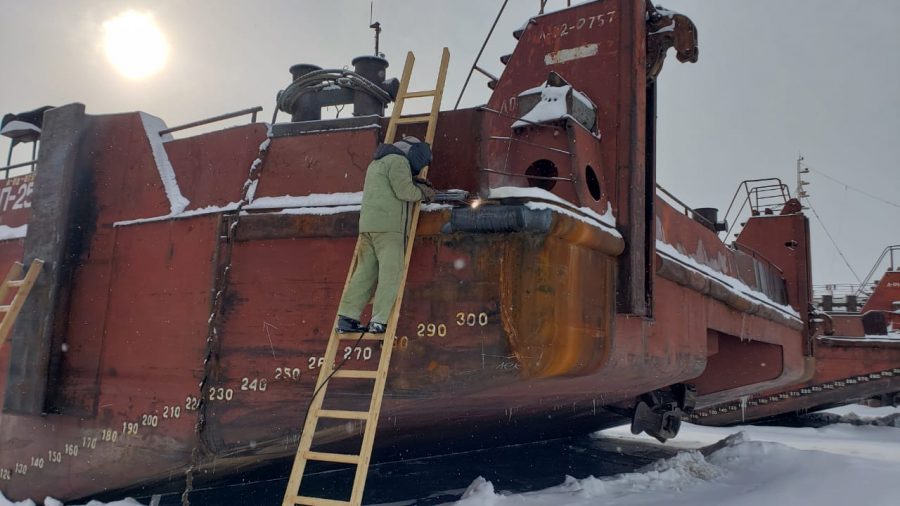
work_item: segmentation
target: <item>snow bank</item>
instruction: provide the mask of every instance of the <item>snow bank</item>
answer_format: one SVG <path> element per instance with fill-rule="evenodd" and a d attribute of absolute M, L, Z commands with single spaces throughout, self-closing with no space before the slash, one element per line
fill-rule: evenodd
<path fill-rule="evenodd" d="M 84 506 L 144 506 L 140 503 L 131 498 L 125 498 L 127 499 L 112 502 L 110 503 L 104 503 L 92 500 Z M 18 502 L 10 502 L 0 491 L 0 506 L 36 506 L 35 502 L 31 500 L 27 500 Z M 51 497 L 46 497 L 43 502 L 44 506 L 64 506 L 63 503 Z"/>
<path fill-rule="evenodd" d="M 683 423 L 678 437 L 667 442 L 664 446 L 686 449 L 697 449 L 716 442 L 730 435 L 741 433 L 746 440 L 777 442 L 798 450 L 816 451 L 841 456 L 860 457 L 895 464 L 900 474 L 900 431 L 894 427 L 864 425 L 860 426 L 841 423 L 817 428 L 792 428 L 772 426 L 750 426 L 716 427 L 702 426 L 689 423 Z M 622 426 L 595 433 L 594 437 L 628 440 L 638 440 L 658 445 L 656 440 L 644 434 L 633 436 L 628 426 Z"/>
<path fill-rule="evenodd" d="M 719 505 L 734 506 L 797 504 L 814 504 L 818 506 L 843 506 L 862 503 L 868 506 L 897 505 L 895 481 L 900 464 L 888 465 L 879 461 L 842 456 L 816 451 L 802 451 L 779 443 L 754 441 L 736 437 L 724 442 L 724 447 L 706 456 L 699 451 L 683 452 L 672 458 L 659 461 L 637 472 L 602 478 L 587 477 L 582 479 L 567 477 L 561 485 L 540 491 L 518 494 L 498 494 L 491 483 L 479 477 L 470 486 L 456 505 L 465 506 L 538 506 L 614 504 L 618 506 L 656 506 L 660 504 L 671 506 Z"/>
<path fill-rule="evenodd" d="M 882 418 L 894 415 L 900 415 L 900 407 L 887 406 L 883 407 L 873 407 L 857 404 L 850 404 L 824 410 L 821 412 L 835 414 L 841 416 L 854 416 L 860 419 L 873 419 Z"/>

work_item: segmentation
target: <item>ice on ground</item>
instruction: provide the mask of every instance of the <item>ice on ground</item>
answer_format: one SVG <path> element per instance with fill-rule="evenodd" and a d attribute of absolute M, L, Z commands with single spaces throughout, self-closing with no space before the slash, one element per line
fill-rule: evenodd
<path fill-rule="evenodd" d="M 805 427 L 793 428 L 770 426 L 752 426 L 712 427 L 683 423 L 679 435 L 665 444 L 666 446 L 687 449 L 697 449 L 719 441 L 731 435 L 740 433 L 748 440 L 778 442 L 798 450 L 811 450 L 843 456 L 862 457 L 896 464 L 900 473 L 900 432 L 894 427 L 864 425 L 860 426 L 840 423 L 818 428 Z M 633 436 L 628 426 L 622 426 L 595 433 L 596 437 L 630 440 L 639 440 L 657 444 L 656 440 L 644 434 Z M 899 414 L 900 408 L 890 408 Z"/>
<path fill-rule="evenodd" d="M 829 413 L 841 416 L 854 416 L 860 419 L 875 419 L 887 417 L 894 415 L 900 415 L 900 407 L 887 406 L 883 407 L 873 407 L 857 404 L 849 404 L 842 406 L 828 409 L 821 411 L 824 413 Z"/>
<path fill-rule="evenodd" d="M 80 506 L 144 506 L 140 503 L 131 498 L 126 498 L 126 499 L 108 503 L 104 503 L 93 500 L 86 504 Z M 0 506 L 36 506 L 35 502 L 31 500 L 12 502 L 9 500 L 0 491 Z M 65 506 L 64 503 L 50 497 L 46 497 L 43 502 L 43 506 Z M 72 506 L 76 505 L 68 505 Z"/>
<path fill-rule="evenodd" d="M 842 506 L 861 503 L 870 506 L 897 505 L 896 477 L 900 472 L 899 434 L 895 428 L 881 428 L 893 432 L 895 460 L 889 461 L 851 456 L 847 453 L 799 449 L 790 443 L 756 440 L 760 435 L 746 434 L 727 440 L 721 448 L 706 455 L 697 450 L 687 450 L 672 458 L 659 461 L 637 472 L 602 478 L 590 476 L 580 479 L 567 476 L 561 485 L 540 491 L 517 494 L 498 493 L 490 482 L 479 476 L 455 505 L 466 506 L 538 506 L 614 504 L 618 506 L 645 506 L 664 504 L 668 506 L 708 505 L 743 506 L 774 504 L 814 504 L 818 506 Z M 862 427 L 852 427 L 852 439 L 858 442 L 879 442 L 884 434 L 875 437 Z M 770 439 L 793 439 L 794 428 L 771 428 Z M 697 438 L 697 426 L 686 425 L 679 437 Z M 824 446 L 834 434 L 820 433 L 818 438 Z M 719 428 L 719 436 L 736 430 Z"/>

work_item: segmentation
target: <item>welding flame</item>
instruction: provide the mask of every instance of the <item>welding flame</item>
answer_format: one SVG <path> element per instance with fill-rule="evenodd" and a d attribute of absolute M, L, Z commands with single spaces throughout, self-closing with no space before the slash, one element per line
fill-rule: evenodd
<path fill-rule="evenodd" d="M 479 198 L 477 198 L 470 202 L 470 205 L 471 209 L 476 209 L 482 204 L 482 200 Z"/>

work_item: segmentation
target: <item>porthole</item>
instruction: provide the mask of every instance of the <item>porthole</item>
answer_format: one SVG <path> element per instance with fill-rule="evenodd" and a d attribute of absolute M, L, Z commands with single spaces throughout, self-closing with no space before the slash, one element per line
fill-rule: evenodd
<path fill-rule="evenodd" d="M 590 195 L 595 201 L 599 201 L 601 197 L 602 191 L 600 182 L 593 168 L 588 164 L 585 169 L 585 179 Z"/>
<path fill-rule="evenodd" d="M 555 186 L 557 181 L 553 178 L 558 178 L 558 170 L 556 166 L 552 161 L 545 159 L 539 159 L 531 164 L 526 170 L 525 173 L 528 178 L 528 183 L 530 187 L 537 187 L 549 191 Z"/>

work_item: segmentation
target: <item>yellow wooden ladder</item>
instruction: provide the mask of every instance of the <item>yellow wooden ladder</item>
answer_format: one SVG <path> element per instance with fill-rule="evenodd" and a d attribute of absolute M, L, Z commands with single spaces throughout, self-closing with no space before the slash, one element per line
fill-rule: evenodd
<path fill-rule="evenodd" d="M 11 288 L 17 288 L 16 293 L 9 304 L 0 305 L 0 341 L 1 346 L 12 329 L 20 310 L 43 267 L 43 260 L 35 259 L 24 276 L 24 265 L 18 261 L 14 263 L 0 286 L 0 303 L 5 301 Z"/>
<path fill-rule="evenodd" d="M 363 493 L 380 412 L 407 276 L 421 206 L 417 202 L 413 207 L 407 237 L 411 238 L 406 245 L 405 265 L 399 287 L 399 293 L 387 323 L 386 333 L 378 335 L 364 334 L 363 339 L 383 341 L 377 370 L 335 370 L 335 361 L 341 340 L 360 340 L 360 334 L 342 334 L 332 330 L 298 446 L 282 506 L 308 505 L 315 506 L 361 505 Z M 397 97 L 384 139 L 385 144 L 394 142 L 399 124 L 427 123 L 425 142 L 433 144 L 449 59 L 449 51 L 444 47 L 435 90 L 409 92 L 408 87 L 415 60 L 413 53 L 408 52 Z M 357 465 L 349 501 L 297 495 L 309 460 Z M 360 454 L 347 454 L 317 452 L 311 450 L 316 429 L 320 418 L 332 419 L 359 420 L 365 423 Z M 374 384 L 368 411 L 328 409 L 322 409 L 330 378 L 349 378 L 373 380 Z M 401 117 L 406 98 L 432 97 L 432 106 L 429 114 Z M 358 240 L 345 285 L 345 291 L 355 268 L 360 245 Z M 421 171 L 422 177 L 427 177 L 427 167 Z"/>

